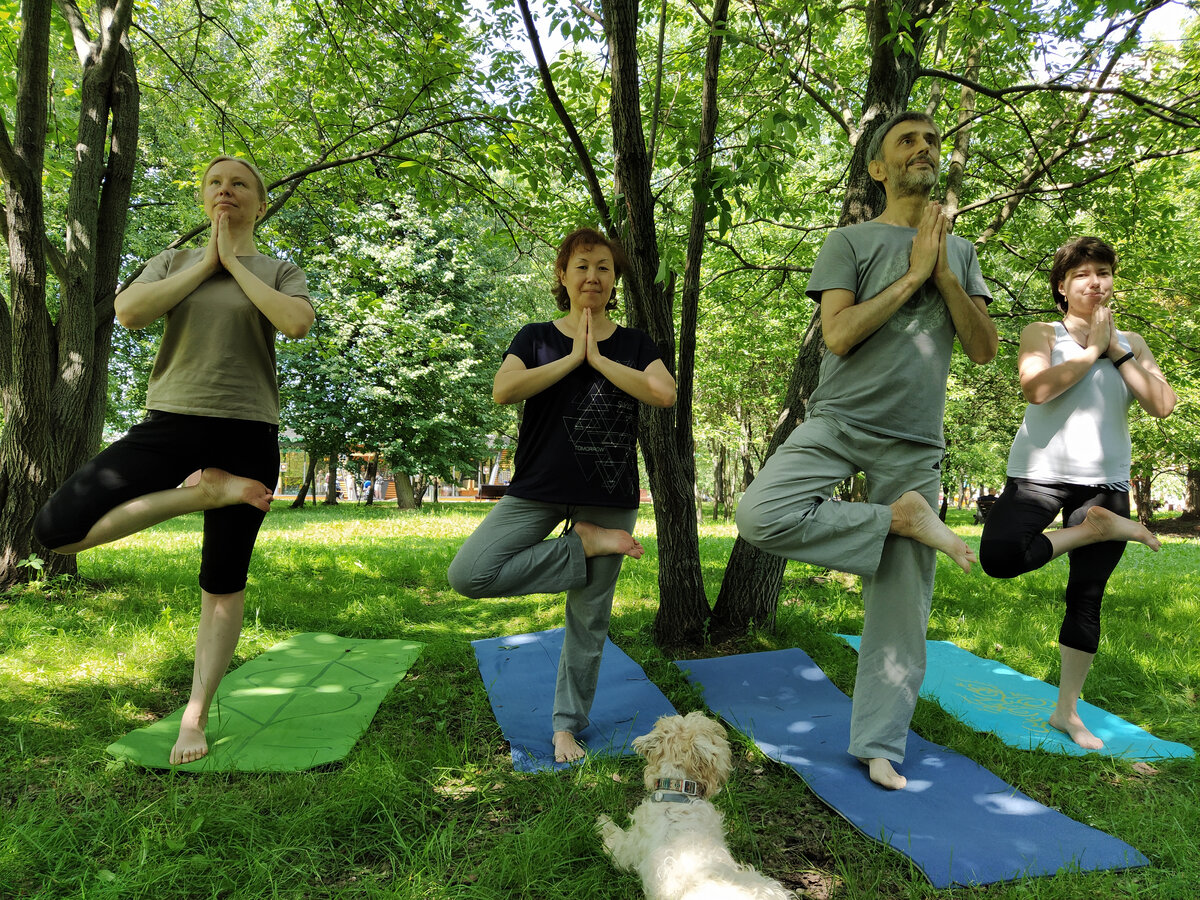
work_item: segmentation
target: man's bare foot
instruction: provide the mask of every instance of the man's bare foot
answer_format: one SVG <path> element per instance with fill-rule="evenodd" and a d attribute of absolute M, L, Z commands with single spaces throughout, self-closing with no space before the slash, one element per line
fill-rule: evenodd
<path fill-rule="evenodd" d="M 644 547 L 626 531 L 604 528 L 588 522 L 576 522 L 573 529 L 580 537 L 586 557 L 609 555 L 626 555 L 638 560 L 644 553 Z"/>
<path fill-rule="evenodd" d="M 1080 748 L 1092 750 L 1102 749 L 1104 745 L 1103 741 L 1089 731 L 1076 712 L 1066 713 L 1056 709 L 1049 719 L 1049 724 L 1056 729 L 1067 734 Z"/>
<path fill-rule="evenodd" d="M 571 732 L 567 731 L 555 731 L 553 735 L 553 741 L 555 761 L 559 763 L 567 763 L 576 761 L 585 757 L 585 750 L 580 746 Z"/>
<path fill-rule="evenodd" d="M 216 508 L 245 503 L 253 506 L 265 512 L 269 510 L 273 492 L 259 481 L 252 479 L 233 475 L 225 470 L 214 468 L 207 468 L 202 471 L 198 486 L 206 498 L 205 508 Z"/>
<path fill-rule="evenodd" d="M 1156 553 L 1161 547 L 1160 541 L 1138 521 L 1121 516 L 1103 507 L 1093 506 L 1088 509 L 1083 524 L 1096 532 L 1099 541 L 1133 541 L 1143 543 Z"/>
<path fill-rule="evenodd" d="M 176 743 L 172 748 L 169 759 L 172 766 L 192 762 L 207 755 L 208 749 L 203 724 L 189 723 L 186 711 L 184 721 L 181 725 L 179 735 Z"/>
<path fill-rule="evenodd" d="M 945 553 L 965 572 L 969 572 L 972 564 L 978 561 L 974 550 L 945 525 L 920 493 L 909 490 L 890 506 L 892 514 L 890 533 L 909 538 Z"/>
<path fill-rule="evenodd" d="M 907 785 L 907 779 L 895 771 L 890 760 L 883 758 L 874 758 L 866 759 L 860 758 L 860 762 L 868 766 L 869 774 L 872 781 L 889 790 L 901 790 Z"/>

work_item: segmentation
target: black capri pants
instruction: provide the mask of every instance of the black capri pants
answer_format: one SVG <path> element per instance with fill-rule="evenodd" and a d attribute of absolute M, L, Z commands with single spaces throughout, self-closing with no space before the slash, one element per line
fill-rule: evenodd
<path fill-rule="evenodd" d="M 1080 524 L 1091 507 L 1100 506 L 1126 518 L 1131 510 L 1128 491 L 1112 490 L 1096 486 L 1042 483 L 1019 478 L 1009 478 L 1003 492 L 988 514 L 984 525 L 979 556 L 982 569 L 993 577 L 1010 578 L 1041 567 L 1053 557 L 1052 543 L 1043 533 L 1061 509 L 1065 528 Z M 1125 541 L 1106 541 L 1077 548 L 1068 552 L 1069 574 L 1065 597 L 1066 609 L 1058 640 L 1063 646 L 1093 654 L 1097 651 L 1100 637 L 1100 610 L 1104 590 L 1125 549 Z"/>
<path fill-rule="evenodd" d="M 146 419 L 75 472 L 41 508 L 34 522 L 34 537 L 44 546 L 51 549 L 79 542 L 108 511 L 134 498 L 179 486 L 191 473 L 204 468 L 221 468 L 235 475 L 256 479 L 273 489 L 279 474 L 278 426 L 267 422 L 189 415 L 150 410 Z M 205 511 L 199 587 L 213 594 L 235 593 L 245 588 L 251 555 L 265 512 L 245 503 Z"/>

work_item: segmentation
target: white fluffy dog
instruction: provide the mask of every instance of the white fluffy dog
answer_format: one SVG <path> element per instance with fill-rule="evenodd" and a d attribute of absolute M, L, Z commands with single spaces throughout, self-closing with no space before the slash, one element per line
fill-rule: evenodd
<path fill-rule="evenodd" d="M 725 844 L 721 812 L 708 800 L 722 789 L 732 768 L 731 754 L 723 726 L 698 712 L 660 717 L 651 732 L 634 740 L 632 746 L 647 762 L 643 781 L 650 794 L 633 812 L 629 829 L 622 830 L 607 816 L 601 815 L 596 822 L 608 854 L 618 867 L 639 873 L 647 896 L 653 900 L 787 900 L 795 896 L 756 870 L 736 863 Z"/>

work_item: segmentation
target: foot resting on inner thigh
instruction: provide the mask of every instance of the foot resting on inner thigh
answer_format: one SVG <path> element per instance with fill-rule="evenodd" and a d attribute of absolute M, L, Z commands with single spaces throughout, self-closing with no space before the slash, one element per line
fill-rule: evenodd
<path fill-rule="evenodd" d="M 202 471 L 198 486 L 205 500 L 203 508 L 216 508 L 245 503 L 264 511 L 269 511 L 273 492 L 259 481 L 244 477 L 233 475 L 225 470 L 214 468 L 207 468 Z M 192 483 L 193 475 L 187 482 Z"/>
<path fill-rule="evenodd" d="M 892 519 L 890 533 L 909 538 L 945 553 L 965 572 L 970 572 L 971 564 L 978 561 L 974 550 L 945 525 L 920 493 L 909 490 L 891 505 Z"/>
<path fill-rule="evenodd" d="M 1119 515 L 1103 507 L 1093 506 L 1088 509 L 1085 515 L 1084 525 L 1090 528 L 1096 533 L 1097 541 L 1133 541 L 1143 543 L 1156 552 L 1161 548 L 1161 542 L 1139 522 Z"/>
<path fill-rule="evenodd" d="M 618 529 L 609 529 L 587 522 L 576 522 L 573 529 L 581 539 L 586 557 L 609 555 L 627 555 L 635 559 L 640 559 L 644 552 L 644 547 L 626 531 Z"/>

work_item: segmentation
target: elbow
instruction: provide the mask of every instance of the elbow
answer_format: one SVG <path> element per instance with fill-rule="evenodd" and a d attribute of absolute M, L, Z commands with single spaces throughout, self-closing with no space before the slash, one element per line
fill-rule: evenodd
<path fill-rule="evenodd" d="M 1151 412 L 1154 417 L 1160 418 L 1166 418 L 1172 414 L 1177 402 L 1177 396 L 1172 392 L 1170 395 L 1162 400 L 1157 410 Z"/>
<path fill-rule="evenodd" d="M 124 327 L 129 330 L 139 330 L 149 323 L 144 321 L 130 308 L 123 304 L 115 303 L 114 310 L 117 321 Z"/>
<path fill-rule="evenodd" d="M 655 391 L 650 405 L 662 408 L 668 408 L 674 406 L 677 398 L 677 391 L 674 385 L 667 388 L 661 388 Z"/>
<path fill-rule="evenodd" d="M 305 337 L 309 332 L 315 320 L 315 314 L 310 307 L 306 314 L 299 315 L 293 320 L 286 323 L 279 329 L 288 339 L 300 339 Z"/>
<path fill-rule="evenodd" d="M 845 356 L 853 349 L 851 345 L 843 339 L 838 336 L 833 336 L 825 334 L 824 339 L 827 350 L 837 356 L 841 357 Z"/>
<path fill-rule="evenodd" d="M 994 359 L 998 351 L 998 341 L 990 343 L 968 354 L 968 358 L 973 362 L 980 365 L 988 364 Z"/>

